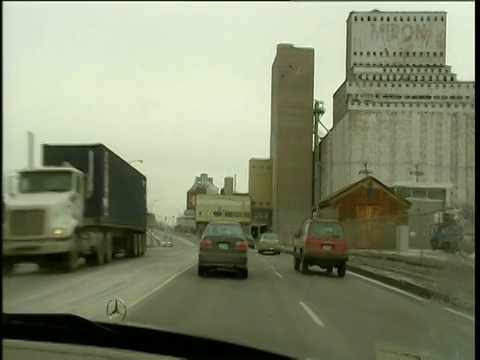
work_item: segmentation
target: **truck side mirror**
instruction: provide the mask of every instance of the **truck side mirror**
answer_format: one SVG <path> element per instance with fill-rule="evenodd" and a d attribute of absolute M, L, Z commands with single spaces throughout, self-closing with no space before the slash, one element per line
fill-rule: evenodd
<path fill-rule="evenodd" d="M 296 233 L 295 233 L 294 237 L 295 235 L 295 238 L 300 238 L 301 236 L 301 232 L 300 231 Z"/>

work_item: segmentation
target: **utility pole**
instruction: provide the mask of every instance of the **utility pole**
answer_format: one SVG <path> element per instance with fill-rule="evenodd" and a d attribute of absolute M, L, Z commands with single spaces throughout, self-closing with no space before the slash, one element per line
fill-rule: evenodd
<path fill-rule="evenodd" d="M 318 168 L 319 160 L 319 137 L 318 133 L 321 115 L 322 117 L 325 113 L 324 102 L 317 100 L 314 101 L 313 116 L 313 126 L 314 150 L 313 173 L 313 206 L 316 211 L 320 199 L 319 198 L 319 166 Z"/>
<path fill-rule="evenodd" d="M 368 162 L 366 162 L 363 164 L 363 168 L 360 172 L 359 170 L 359 174 L 362 174 L 366 176 L 364 177 L 366 177 L 373 173 L 373 172 L 368 169 Z"/>
<path fill-rule="evenodd" d="M 424 175 L 424 172 L 419 169 L 421 165 L 417 164 L 414 166 L 415 170 L 413 171 L 409 171 L 410 175 L 415 175 L 416 180 L 417 184 L 419 180 L 419 177 Z"/>

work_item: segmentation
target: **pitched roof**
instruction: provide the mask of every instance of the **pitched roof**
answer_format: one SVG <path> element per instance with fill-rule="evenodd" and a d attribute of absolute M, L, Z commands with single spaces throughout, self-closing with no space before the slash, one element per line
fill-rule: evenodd
<path fill-rule="evenodd" d="M 370 181 L 374 182 L 383 189 L 389 194 L 396 199 L 401 202 L 402 202 L 410 208 L 411 204 L 408 200 L 398 196 L 395 192 L 379 180 L 372 176 L 366 176 L 366 177 L 356 182 L 341 188 L 333 193 L 323 200 L 318 203 L 318 208 L 322 208 L 330 206 L 332 203 L 340 197 L 357 189 L 362 186 L 365 182 Z"/>

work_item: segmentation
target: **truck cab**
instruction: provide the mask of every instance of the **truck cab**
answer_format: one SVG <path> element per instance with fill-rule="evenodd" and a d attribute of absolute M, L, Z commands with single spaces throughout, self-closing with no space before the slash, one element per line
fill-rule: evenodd
<path fill-rule="evenodd" d="M 78 242 L 75 238 L 81 234 L 75 232 L 82 225 L 85 201 L 89 194 L 86 184 L 88 182 L 85 174 L 66 162 L 63 166 L 46 166 L 21 170 L 14 176 L 7 179 L 8 195 L 5 200 L 4 207 L 3 241 L 2 240 L 4 271 L 12 271 L 14 263 L 25 262 L 35 262 L 41 266 L 62 257 L 68 268 L 72 266 L 72 262 L 77 260 L 70 258 L 71 254 L 77 254 Z"/>

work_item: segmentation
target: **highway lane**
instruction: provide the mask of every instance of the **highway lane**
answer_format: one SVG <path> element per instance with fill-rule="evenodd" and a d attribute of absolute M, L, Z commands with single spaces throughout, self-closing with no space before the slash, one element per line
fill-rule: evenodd
<path fill-rule="evenodd" d="M 376 350 L 406 351 L 415 354 L 427 354 L 434 359 L 474 359 L 474 322 L 447 311 L 434 304 L 407 296 L 349 274 L 342 280 L 335 275 L 327 276 L 316 270 L 306 276 L 294 271 L 291 255 L 265 256 L 250 251 L 250 278 L 246 280 L 225 276 L 197 277 L 195 266 L 180 275 L 160 290 L 131 309 L 128 320 L 183 332 L 211 337 L 280 352 L 297 358 L 342 359 L 374 359 Z"/>
<path fill-rule="evenodd" d="M 153 247 L 148 249 L 144 257 L 128 259 L 115 259 L 112 263 L 96 267 L 81 267 L 76 273 L 68 274 L 51 271 L 39 271 L 35 265 L 29 264 L 20 264 L 13 275 L 3 276 L 3 308 L 4 312 L 43 313 L 59 313 L 70 312 L 93 319 L 107 321 L 106 304 L 113 297 L 119 297 L 130 304 L 161 284 L 185 268 L 196 262 L 197 258 L 197 247 L 193 243 L 173 235 L 169 235 L 174 237 L 174 246 L 170 248 Z"/>
<path fill-rule="evenodd" d="M 293 270 L 293 257 L 287 254 L 280 257 L 268 256 L 262 257 L 262 261 L 283 276 L 283 280 L 298 293 L 302 295 L 305 301 L 330 329 L 338 332 L 338 336 L 344 336 L 349 339 L 349 346 L 360 349 L 366 347 L 372 349 L 385 344 L 420 353 L 425 353 L 436 359 L 474 359 L 474 346 L 475 326 L 474 321 L 445 310 L 440 304 L 396 291 L 361 278 L 349 272 L 344 279 L 337 278 L 335 270 L 331 275 L 327 275 L 315 266 L 309 275 L 304 275 Z"/>

